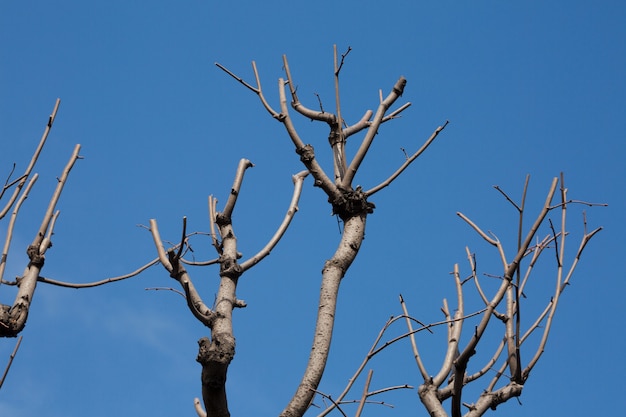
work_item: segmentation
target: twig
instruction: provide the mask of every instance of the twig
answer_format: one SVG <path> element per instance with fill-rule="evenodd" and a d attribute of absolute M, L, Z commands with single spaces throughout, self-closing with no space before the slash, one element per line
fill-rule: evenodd
<path fill-rule="evenodd" d="M 370 369 L 367 376 L 359 403 L 356 413 L 355 412 L 355 417 L 360 417 L 361 414 L 366 401 L 369 395 L 368 394 L 369 388 L 373 374 L 373 370 Z"/>
<path fill-rule="evenodd" d="M 23 337 L 20 335 L 12 352 L 9 358 L 9 360 L 3 374 L 1 379 L 0 380 L 0 390 L 7 376 L 13 361 L 16 355 L 21 343 Z"/>
<path fill-rule="evenodd" d="M 159 263 L 160 259 L 156 258 L 132 272 L 127 274 L 115 277 L 107 278 L 99 281 L 88 283 L 71 283 L 59 281 L 53 279 L 47 278 L 40 276 L 38 280 L 40 282 L 52 285 L 63 287 L 80 289 L 83 288 L 90 288 L 100 286 L 106 284 L 123 280 L 136 276 L 142 272 L 155 264 Z"/>
<path fill-rule="evenodd" d="M 162 241 L 160 236 L 156 219 L 150 219 L 150 229 L 156 249 L 158 254 L 158 258 L 161 263 L 168 272 L 172 273 L 173 268 L 168 258 L 164 249 Z"/>
<path fill-rule="evenodd" d="M 260 80 L 255 61 L 252 61 L 253 70 L 257 84 L 256 88 L 247 83 L 240 77 L 236 75 L 232 72 L 222 65 L 216 62 L 215 65 L 222 70 L 232 77 L 247 88 L 254 92 L 258 96 L 266 110 L 271 114 L 273 118 L 280 119 L 280 115 L 272 108 L 264 97 L 261 85 Z"/>
<path fill-rule="evenodd" d="M 38 178 L 38 174 L 35 174 L 31 179 L 28 184 L 24 191 L 18 200 L 15 206 L 11 215 L 7 229 L 4 246 L 0 260 L 0 285 L 1 285 L 4 275 L 7 260 L 17 216 L 21 206 L 28 196 L 28 195 L 34 184 Z"/>
<path fill-rule="evenodd" d="M 391 184 L 407 167 L 425 151 L 436 138 L 443 129 L 447 126 L 449 122 L 447 120 L 443 125 L 438 127 L 431 135 L 427 141 L 412 155 L 406 159 L 404 163 L 388 178 L 380 184 L 365 192 L 366 195 L 370 196 Z M 408 107 L 408 105 L 404 105 L 400 110 L 404 108 Z"/>
<path fill-rule="evenodd" d="M 14 191 L 13 194 L 1 212 L 0 210 L 0 219 L 2 219 L 8 212 L 15 201 L 23 186 L 33 169 L 46 142 L 49 133 L 55 120 L 58 109 L 60 105 L 60 100 L 58 97 L 50 115 L 48 121 L 38 145 L 32 157 L 30 162 L 22 176 L 19 178 L 19 182 Z"/>
<path fill-rule="evenodd" d="M 186 297 L 184 293 L 171 287 L 149 287 L 144 289 L 147 291 L 152 291 L 150 290 L 159 291 L 171 291 L 182 296 L 185 300 L 186 298 Z"/>
<path fill-rule="evenodd" d="M 411 334 L 410 339 L 414 358 L 421 374 L 424 379 L 428 378 L 428 373 L 420 357 L 417 345 L 414 334 Z M 413 333 L 413 329 L 406 305 L 401 294 L 399 297 L 401 306 L 406 319 L 407 326 L 409 333 Z"/>

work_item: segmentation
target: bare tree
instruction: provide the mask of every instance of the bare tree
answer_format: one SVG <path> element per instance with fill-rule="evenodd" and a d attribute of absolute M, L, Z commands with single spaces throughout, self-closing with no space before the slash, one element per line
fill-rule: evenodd
<path fill-rule="evenodd" d="M 323 394 L 323 398 L 332 399 L 332 404 L 320 412 L 320 417 L 356 401 L 344 400 L 368 362 L 391 345 L 408 338 L 422 383 L 416 391 L 430 416 L 474 417 L 483 415 L 489 409 L 495 410 L 498 405 L 522 394 L 523 387 L 544 351 L 560 296 L 569 283 L 586 245 L 602 228 L 587 231 L 586 217 L 583 211 L 583 233 L 578 247 L 568 262 L 565 250 L 567 209 L 569 205 L 580 204 L 590 206 L 603 205 L 568 199 L 562 173 L 560 178 L 553 178 L 544 203 L 528 231 L 523 234 L 526 195 L 529 181 L 527 176 L 520 205 L 501 189 L 496 187 L 519 214 L 517 249 L 512 259 L 506 256 L 504 245 L 495 234 L 485 232 L 461 212 L 457 214 L 477 232 L 480 237 L 496 250 L 502 265 L 502 274 L 485 274 L 487 278 L 499 281 L 491 296 L 480 282 L 476 255 L 466 248 L 470 274 L 463 279 L 458 263 L 452 273 L 456 289 L 457 307 L 453 314 L 445 298 L 442 305 L 443 320 L 426 324 L 409 314 L 404 298 L 399 296 L 403 314 L 390 318 L 381 331 L 370 350 L 342 393 L 333 397 Z M 554 250 L 556 260 L 550 269 L 554 276 L 554 289 L 545 306 L 536 315 L 524 320 L 528 325 L 523 329 L 521 316 L 529 317 L 530 310 L 521 310 L 531 275 L 537 275 L 537 266 L 542 255 L 550 252 Z M 443 361 L 435 373 L 429 372 L 427 363 L 419 351 L 415 335 L 440 326 L 448 327 Z M 483 308 L 467 313 L 464 285 L 473 283 Z M 370 398 L 390 389 L 407 388 L 407 385 L 369 392 L 372 370 L 367 378 L 356 415 Z M 550 212 L 560 210 L 560 225 L 557 229 L 549 218 L 549 233 L 539 240 L 536 236 Z M 467 395 L 463 388 L 485 380 L 480 396 L 470 403 L 463 400 Z M 403 334 L 381 343 L 390 326 L 404 321 L 408 330 Z M 481 361 L 471 373 L 468 364 L 476 356 L 480 342 L 482 352 L 494 352 L 475 359 Z M 485 337 L 488 328 L 498 334 L 497 322 L 501 324 L 500 337 Z M 541 333 L 533 347 L 527 342 L 535 332 Z M 560 203 L 551 203 L 560 183 Z M 463 328 L 470 324 L 474 325 L 464 341 Z M 544 280 L 548 270 L 538 273 Z M 443 406 L 449 400 L 447 408 Z"/>
<path fill-rule="evenodd" d="M 342 221 L 341 239 L 335 253 L 324 264 L 313 344 L 307 366 L 301 381 L 292 399 L 280 416 L 302 416 L 312 402 L 323 374 L 331 345 L 338 291 L 342 279 L 357 255 L 365 234 L 366 218 L 376 207 L 367 199 L 387 186 L 425 150 L 445 127 L 447 123 L 437 128 L 425 144 L 412 155 L 388 178 L 368 190 L 353 186 L 353 180 L 382 124 L 392 120 L 411 104 L 407 103 L 388 114 L 389 110 L 403 93 L 407 81 L 401 76 L 386 97 L 381 96 L 376 112 L 367 110 L 359 121 L 350 126 L 341 116 L 339 77 L 347 52 L 339 58 L 336 48 L 334 69 L 336 112 L 316 111 L 304 106 L 299 100 L 286 56 L 282 58 L 287 78 L 278 80 L 279 110 L 275 110 L 265 98 L 256 65 L 252 64 L 257 87 L 249 84 L 220 64 L 216 64 L 258 96 L 263 106 L 273 118 L 283 125 L 308 173 L 313 177 L 314 185 L 322 189 L 327 196 L 333 211 Z M 211 329 L 211 339 L 201 338 L 198 360 L 203 365 L 202 380 L 204 405 L 208 416 L 229 416 L 225 387 L 227 368 L 235 353 L 235 337 L 232 331 L 232 309 L 243 305 L 235 296 L 236 285 L 242 273 L 261 259 L 258 255 L 240 264 L 232 222 L 232 215 L 245 169 L 252 164 L 244 159 L 240 164 L 230 196 L 223 211 L 217 213 L 215 199 L 209 199 L 211 231 L 219 258 L 214 262 L 220 264 L 220 286 L 214 309 L 210 309 L 202 302 L 181 262 L 186 237 L 184 225 L 181 241 L 177 248 L 164 250 L 155 220 L 151 221 L 150 227 L 161 262 L 173 278 L 179 281 L 187 297 L 187 302 L 194 316 Z M 317 160 L 313 146 L 304 142 L 299 135 L 290 114 L 287 99 L 288 93 L 291 98 L 291 107 L 299 114 L 311 120 L 327 124 L 329 129 L 328 140 L 333 152 L 333 174 L 329 176 Z M 353 159 L 348 161 L 345 151 L 347 139 L 358 132 L 366 132 Z M 295 192 L 286 220 L 268 246 L 274 246 L 287 226 L 296 206 L 297 196 Z M 295 180 L 302 179 L 304 174 L 297 174 Z"/>
<path fill-rule="evenodd" d="M 12 305 L 0 304 L 0 337 L 17 337 L 24 328 L 26 323 L 38 280 L 45 261 L 45 253 L 52 244 L 52 237 L 55 223 L 59 215 L 59 211 L 55 209 L 71 169 L 79 157 L 80 145 L 76 145 L 72 154 L 61 175 L 58 179 L 56 188 L 50 200 L 41 224 L 31 244 L 26 250 L 29 261 L 22 275 L 13 280 L 5 280 L 4 276 L 14 231 L 19 212 L 38 178 L 38 174 L 33 174 L 33 170 L 44 146 L 54 122 L 60 103 L 57 99 L 40 141 L 31 158 L 24 172 L 16 178 L 12 178 L 16 168 L 15 163 L 0 193 L 0 201 L 11 188 L 13 190 L 0 212 L 0 220 L 4 219 L 10 211 L 10 215 L 0 261 L 0 285 L 17 286 L 17 293 Z M 2 385 L 11 362 L 10 361 L 0 383 Z M 20 341 L 19 340 L 10 360 L 15 356 Z"/>
<path fill-rule="evenodd" d="M 190 239 L 200 233 L 187 231 L 187 218 L 183 218 L 181 235 L 176 243 L 165 246 L 155 219 L 150 220 L 149 228 L 158 257 L 132 273 L 87 284 L 72 284 L 41 277 L 39 273 L 58 212 L 53 212 L 67 175 L 78 155 L 78 145 L 64 172 L 38 234 L 29 250 L 30 262 L 23 276 L 14 283 L 20 291 L 13 307 L 2 306 L 0 335 L 15 336 L 23 327 L 37 281 L 74 288 L 92 287 L 132 277 L 159 262 L 182 289 L 168 288 L 183 296 L 192 315 L 210 330 L 210 337 L 200 338 L 197 360 L 201 365 L 202 401 L 195 399 L 195 407 L 199 416 L 221 417 L 230 416 L 226 390 L 228 368 L 235 355 L 235 335 L 233 329 L 233 310 L 247 306 L 236 294 L 238 284 L 244 273 L 267 257 L 286 232 L 296 212 L 304 181 L 309 174 L 313 177 L 313 184 L 325 193 L 333 213 L 342 221 L 341 237 L 337 248 L 323 266 L 316 324 L 307 366 L 295 393 L 280 415 L 284 417 L 302 417 L 318 397 L 326 404 L 319 416 L 335 412 L 346 416 L 345 405 L 355 403 L 358 417 L 367 403 L 380 403 L 371 398 L 392 390 L 414 388 L 406 383 L 374 390 L 370 389 L 374 371 L 369 371 L 360 394 L 354 399 L 347 398 L 370 360 L 388 347 L 401 341 L 409 341 L 421 381 L 417 393 L 430 416 L 478 416 L 521 394 L 524 385 L 544 350 L 560 296 L 569 282 L 587 243 L 601 228 L 587 232 L 585 218 L 583 238 L 572 260 L 567 261 L 565 249 L 567 209 L 574 204 L 597 205 L 568 198 L 563 178 L 553 178 L 544 203 L 528 229 L 524 231 L 528 177 L 519 204 L 499 187 L 495 187 L 519 214 L 516 251 L 509 255 L 496 235 L 483 229 L 463 214 L 458 215 L 497 253 L 502 270 L 486 275 L 499 284 L 493 288 L 483 285 L 477 266 L 477 255 L 466 249 L 470 273 L 463 277 L 457 264 L 452 273 L 456 289 L 457 308 L 454 313 L 444 298 L 443 319 L 437 322 L 421 320 L 409 314 L 404 298 L 400 296 L 401 314 L 387 321 L 360 365 L 339 396 L 320 392 L 319 386 L 329 356 L 340 284 L 356 257 L 363 242 L 367 218 L 376 209 L 370 198 L 388 186 L 430 146 L 448 122 L 436 128 L 420 148 L 405 158 L 396 171 L 369 188 L 354 185 L 354 179 L 382 125 L 398 117 L 411 103 L 392 109 L 405 90 L 406 80 L 401 76 L 386 95 L 381 92 L 376 111 L 367 110 L 356 123 L 350 124 L 342 116 L 340 93 L 340 73 L 350 49 L 340 56 L 334 47 L 335 111 L 313 110 L 300 102 L 287 58 L 282 56 L 286 77 L 278 79 L 278 111 L 265 98 L 256 64 L 251 62 L 256 85 L 250 84 L 221 64 L 216 65 L 256 95 L 270 116 L 283 125 L 305 169 L 293 176 L 294 189 L 285 217 L 263 248 L 247 260 L 239 253 L 233 218 L 246 171 L 254 165 L 245 158 L 239 163 L 227 201 L 220 212 L 216 198 L 208 198 L 210 241 L 217 254 L 215 260 L 199 261 L 186 259 L 192 249 Z M 526 325 L 521 319 L 525 291 L 539 259 L 546 249 L 555 249 L 555 288 L 544 309 Z M 302 139 L 291 117 L 290 108 L 305 118 L 329 126 L 328 140 L 332 153 L 332 174 L 326 174 L 312 147 Z M 444 359 L 433 374 L 419 351 L 416 334 L 431 331 L 436 327 L 447 327 Z M 207 304 L 194 285 L 187 266 L 219 266 L 220 284 L 213 304 Z M 32 167 L 23 176 L 12 182 L 8 180 L 5 189 L 16 185 L 15 194 L 3 215 L 15 204 L 6 245 L 8 249 L 14 219 L 31 185 L 16 199 Z M 481 308 L 470 311 L 466 306 L 466 287 L 473 283 Z M 358 133 L 364 134 L 351 159 L 346 154 L 347 140 Z M 485 380 L 483 392 L 471 402 L 463 400 L 473 394 L 465 388 Z M 385 340 L 388 329 L 397 324 L 408 327 L 402 335 Z M 487 329 L 499 329 L 501 336 L 493 347 L 488 345 L 493 339 L 485 337 Z M 551 232 L 539 240 L 536 235 L 547 220 Z M 548 217 L 548 213 L 559 211 L 561 220 L 557 228 Z M 541 333 L 537 345 L 529 348 L 532 333 Z M 471 358 L 481 362 L 474 370 L 468 366 Z M 560 202 L 552 202 L 560 184 Z M 57 103 L 40 148 L 56 114 Z M 494 352 L 477 358 L 479 343 L 481 352 Z M 6 261 L 7 249 L 3 254 L 1 269 Z M 472 331 L 463 333 L 463 329 L 473 324 Z M 41 149 L 34 154 L 32 166 Z"/>

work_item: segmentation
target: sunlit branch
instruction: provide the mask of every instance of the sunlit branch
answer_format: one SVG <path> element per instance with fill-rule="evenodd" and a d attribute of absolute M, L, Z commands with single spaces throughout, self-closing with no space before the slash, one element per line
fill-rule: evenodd
<path fill-rule="evenodd" d="M 361 131 L 369 127 L 370 123 L 370 119 L 373 114 L 372 110 L 367 110 L 363 116 L 358 122 L 353 125 L 347 127 L 342 130 L 343 137 L 346 139 L 352 135 Z"/>
<path fill-rule="evenodd" d="M 406 319 L 407 328 L 409 333 L 411 333 L 410 340 L 414 358 L 421 374 L 424 379 L 428 378 L 429 375 L 420 357 L 415 337 L 413 333 L 413 329 L 408 310 L 404 301 L 402 295 L 399 296 L 401 306 Z"/>
<path fill-rule="evenodd" d="M 20 346 L 23 337 L 20 335 L 12 352 L 9 357 L 9 360 L 6 366 L 2 376 L 0 379 L 0 388 L 2 388 L 14 359 Z"/>
<path fill-rule="evenodd" d="M 370 369 L 366 378 L 363 389 L 362 393 L 357 410 L 355 414 L 355 417 L 360 417 L 361 414 L 366 401 L 368 397 L 368 394 L 369 388 L 373 374 L 373 370 Z"/>
<path fill-rule="evenodd" d="M 296 148 L 296 151 L 300 156 L 302 162 L 314 178 L 316 187 L 318 186 L 330 197 L 334 199 L 341 199 L 341 193 L 335 185 L 329 178 L 319 164 L 315 157 L 312 145 L 305 145 L 297 132 L 289 115 L 283 79 L 281 77 L 278 84 L 281 108 L 281 121 L 284 125 L 288 134 Z"/>
<path fill-rule="evenodd" d="M 236 75 L 222 65 L 216 62 L 215 65 L 222 70 L 239 82 L 247 88 L 254 92 L 259 98 L 261 102 L 265 108 L 274 118 L 279 119 L 280 115 L 271 107 L 265 98 L 262 91 L 260 80 L 255 61 L 252 61 L 252 65 L 255 77 L 257 84 L 256 88 L 247 83 L 240 77 Z"/>
<path fill-rule="evenodd" d="M 207 417 L 207 415 L 203 408 L 202 407 L 200 399 L 196 397 L 195 399 L 194 397 L 194 407 L 198 417 Z"/>
<path fill-rule="evenodd" d="M 460 370 L 462 376 L 466 366 L 466 362 L 459 362 L 459 343 L 464 320 L 460 320 L 464 315 L 464 306 L 462 290 L 460 279 L 458 264 L 455 264 L 453 274 L 456 286 L 457 294 L 457 310 L 454 316 L 455 321 L 450 320 L 448 324 L 448 337 L 447 350 L 440 371 L 436 376 L 432 378 L 432 382 L 435 386 L 439 386 L 443 383 L 454 367 Z M 447 305 L 444 304 L 446 317 L 450 317 Z M 456 387 L 459 391 L 462 386 Z"/>
<path fill-rule="evenodd" d="M 241 263 L 242 273 L 258 263 L 269 254 L 278 243 L 288 228 L 295 214 L 298 210 L 298 203 L 302 190 L 302 186 L 305 178 L 308 174 L 308 171 L 302 171 L 292 177 L 294 184 L 294 190 L 291 202 L 282 223 L 268 243 L 259 252 L 249 259 Z"/>
<path fill-rule="evenodd" d="M 217 203 L 217 199 L 211 195 L 208 198 L 209 218 L 210 228 L 210 232 L 212 240 L 212 244 L 220 256 L 222 253 L 222 249 L 217 237 L 216 223 L 217 213 L 216 207 Z"/>
<path fill-rule="evenodd" d="M 17 201 L 11 215 L 7 229 L 4 246 L 0 260 L 0 285 L 3 279 L 7 260 L 12 238 L 16 220 L 21 206 L 26 199 L 34 184 L 38 178 L 38 174 L 35 174 L 31 179 L 28 184 L 24 191 L 20 197 Z"/>
<path fill-rule="evenodd" d="M 138 275 L 145 270 L 158 263 L 159 263 L 160 259 L 156 258 L 144 265 L 134 271 L 127 274 L 109 278 L 104 279 L 99 281 L 87 283 L 70 283 L 56 280 L 40 276 L 38 279 L 39 282 L 62 287 L 82 289 L 80 288 L 90 288 L 99 286 L 111 283 L 128 279 L 134 277 Z"/>
<path fill-rule="evenodd" d="M 443 125 L 438 127 L 429 138 L 416 152 L 406 159 L 404 163 L 388 178 L 380 184 L 365 192 L 366 195 L 370 196 L 391 184 L 406 168 L 426 150 L 435 139 L 442 130 L 447 126 L 449 122 L 447 120 Z M 392 114 L 397 113 L 409 106 L 405 105 Z"/>
<path fill-rule="evenodd" d="M 155 246 L 158 254 L 158 258 L 161 263 L 168 272 L 172 273 L 173 269 L 171 264 L 166 255 L 161 238 L 159 232 L 157 223 L 155 219 L 150 219 L 150 231 L 152 235 Z"/>
<path fill-rule="evenodd" d="M 490 237 L 484 232 L 473 222 L 466 216 L 462 213 L 457 211 L 457 215 L 460 217 L 474 229 L 483 239 L 489 243 L 494 246 L 498 246 L 499 242 L 497 240 Z"/>
<path fill-rule="evenodd" d="M 50 115 L 48 121 L 38 145 L 32 157 L 30 162 L 25 171 L 19 179 L 19 181 L 10 199 L 0 213 L 0 220 L 5 216 L 12 206 L 26 181 L 30 175 L 35 165 L 44 146 L 55 119 L 60 104 L 60 100 L 58 97 Z M 12 183 L 4 188 L 14 185 Z M 4 189 L 3 189 L 2 193 L 4 193 Z"/>
<path fill-rule="evenodd" d="M 341 182 L 343 188 L 348 189 L 351 187 L 353 179 L 370 147 L 386 112 L 389 108 L 402 94 L 407 81 L 404 77 L 400 77 L 387 97 L 379 105 L 373 120 L 357 152 L 347 169 L 345 176 Z"/>
<path fill-rule="evenodd" d="M 331 410 L 336 409 L 345 417 L 348 417 L 345 413 L 341 408 L 340 404 L 344 403 L 340 400 L 334 400 L 331 396 L 317 390 L 313 390 L 315 393 L 330 401 L 333 404 L 327 408 L 320 416 L 323 416 L 329 413 Z"/>
<path fill-rule="evenodd" d="M 48 208 L 38 232 L 32 244 L 33 247 L 39 248 L 52 221 L 55 208 L 71 170 L 77 160 L 81 158 L 79 154 L 81 146 L 78 143 L 75 147 L 70 159 L 64 169 L 62 175 L 58 179 L 55 191 L 49 203 Z"/>
<path fill-rule="evenodd" d="M 254 166 L 249 160 L 245 159 L 241 159 L 239 163 L 235 178 L 227 201 L 222 214 L 225 218 L 230 219 L 236 203 L 241 187 L 245 171 L 245 170 Z"/>
<path fill-rule="evenodd" d="M 295 83 L 292 77 L 291 72 L 286 55 L 283 55 L 283 64 L 285 71 L 292 99 L 291 104 L 292 108 L 302 115 L 312 120 L 322 121 L 329 124 L 336 123 L 336 117 L 334 114 L 323 111 L 315 111 L 303 105 L 298 98 Z"/>
<path fill-rule="evenodd" d="M 340 65 L 337 61 L 337 46 L 333 44 L 334 62 L 334 73 L 335 89 L 336 111 L 337 121 L 338 127 L 337 132 L 339 137 L 335 139 L 333 146 L 336 170 L 336 176 L 340 184 L 344 176 L 347 165 L 347 162 L 345 154 L 345 138 L 343 134 L 343 130 L 344 122 L 341 113 L 339 75 L 345 58 L 351 49 L 349 46 L 346 53 L 342 55 Z"/>

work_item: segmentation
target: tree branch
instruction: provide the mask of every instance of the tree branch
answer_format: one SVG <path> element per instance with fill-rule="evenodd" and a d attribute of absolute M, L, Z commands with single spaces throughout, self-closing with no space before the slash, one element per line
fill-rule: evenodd
<path fill-rule="evenodd" d="M 10 199 L 0 213 L 0 220 L 5 216 L 12 206 L 26 181 L 30 175 L 35 165 L 44 146 L 55 119 L 60 104 L 60 100 L 58 97 L 50 115 L 48 121 L 38 145 L 32 157 L 30 162 L 25 171 L 19 179 L 19 181 Z M 6 189 L 14 184 L 15 182 L 3 187 L 2 196 Z"/>
<path fill-rule="evenodd" d="M 258 263 L 268 255 L 278 243 L 288 228 L 295 214 L 298 210 L 298 203 L 302 190 L 302 186 L 305 178 L 308 174 L 308 171 L 302 171 L 292 177 L 294 184 L 294 192 L 286 215 L 278 229 L 268 243 L 255 255 L 241 264 L 242 273 Z"/>
<path fill-rule="evenodd" d="M 372 122 L 368 129 L 365 137 L 362 142 L 360 147 L 347 169 L 345 177 L 341 182 L 341 186 L 345 189 L 351 188 L 353 179 L 369 148 L 376 134 L 384 116 L 389 107 L 402 95 L 407 80 L 403 77 L 400 77 L 389 94 L 380 104 Z"/>
<path fill-rule="evenodd" d="M 447 120 L 443 125 L 438 127 L 424 144 L 412 155 L 408 158 L 406 160 L 398 170 L 397 170 L 388 178 L 380 184 L 367 191 L 366 190 L 366 195 L 370 196 L 391 184 L 406 168 L 426 150 L 435 139 L 442 130 L 447 126 L 449 122 Z"/>

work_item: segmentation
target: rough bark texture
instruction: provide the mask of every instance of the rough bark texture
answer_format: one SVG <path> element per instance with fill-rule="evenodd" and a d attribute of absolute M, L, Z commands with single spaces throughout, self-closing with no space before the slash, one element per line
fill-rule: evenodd
<path fill-rule="evenodd" d="M 237 242 L 232 227 L 230 216 L 221 214 L 216 217 L 222 238 L 222 255 L 220 259 L 220 284 L 216 300 L 215 311 L 215 317 L 211 329 L 211 339 L 203 338 L 199 340 L 199 352 L 197 360 L 202 366 L 201 378 L 203 399 L 206 411 L 208 417 L 230 417 L 228 406 L 225 386 L 228 367 L 235 354 L 235 339 L 232 324 L 232 312 L 237 304 L 236 295 L 236 286 L 242 270 L 238 262 Z"/>
<path fill-rule="evenodd" d="M 31 260 L 29 264 L 26 268 L 23 276 L 18 281 L 19 289 L 14 302 L 13 306 L 0 305 L 0 337 L 17 337 L 20 332 L 24 329 L 36 287 L 39 274 L 44 263 L 44 256 L 38 255 L 37 248 L 32 246 L 27 250 Z"/>
<path fill-rule="evenodd" d="M 306 371 L 296 392 L 290 402 L 282 412 L 280 417 L 292 417 L 301 416 L 305 413 L 311 402 L 324 372 L 332 337 L 338 293 L 341 280 L 356 256 L 363 240 L 367 213 L 363 212 L 345 219 L 344 228 L 341 240 L 333 257 L 326 261 L 322 273 L 322 280 L 318 313 L 313 342 Z"/>

